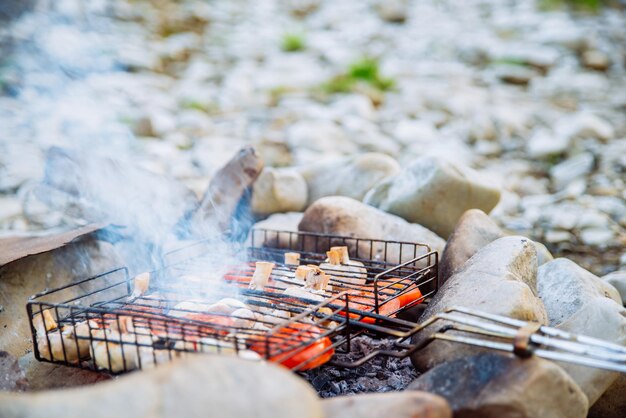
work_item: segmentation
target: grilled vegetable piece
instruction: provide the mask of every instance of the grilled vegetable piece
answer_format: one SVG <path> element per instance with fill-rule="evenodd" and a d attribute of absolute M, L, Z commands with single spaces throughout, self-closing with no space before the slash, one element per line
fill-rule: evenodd
<path fill-rule="evenodd" d="M 275 266 L 275 263 L 268 262 L 258 261 L 252 278 L 249 285 L 249 288 L 255 290 L 263 290 L 267 284 L 269 280 L 272 271 Z"/>
<path fill-rule="evenodd" d="M 367 278 L 367 271 L 361 262 L 350 260 L 348 254 L 347 247 L 332 247 L 331 250 L 326 253 L 328 257 L 326 262 L 321 264 L 320 268 L 330 274 L 339 288 L 343 284 L 365 285 Z"/>
<path fill-rule="evenodd" d="M 294 252 L 288 252 L 284 254 L 284 264 L 290 266 L 298 266 L 300 263 L 300 253 Z"/>
<path fill-rule="evenodd" d="M 325 336 L 322 337 L 323 332 L 319 327 L 310 324 L 294 323 L 280 329 L 273 335 L 259 338 L 251 344 L 251 349 L 272 362 L 276 362 L 290 369 L 298 368 L 298 370 L 309 370 L 320 366 L 329 361 L 334 353 L 331 339 Z M 269 340 L 269 353 L 267 353 L 267 343 Z"/>
<path fill-rule="evenodd" d="M 130 297 L 132 299 L 138 298 L 146 293 L 149 287 L 150 281 L 150 272 L 145 272 L 138 275 L 134 278 L 134 288 L 132 293 Z"/>
<path fill-rule="evenodd" d="M 50 361 L 64 361 L 70 363 L 78 363 L 81 359 L 89 358 L 89 344 L 87 339 L 90 326 L 96 328 L 95 322 L 80 322 L 73 325 L 68 325 L 59 329 L 51 314 L 47 310 L 42 312 L 43 317 L 39 314 L 33 320 L 36 329 L 37 335 L 36 339 L 39 355 L 43 358 Z M 47 318 L 44 323 L 43 318 Z"/>

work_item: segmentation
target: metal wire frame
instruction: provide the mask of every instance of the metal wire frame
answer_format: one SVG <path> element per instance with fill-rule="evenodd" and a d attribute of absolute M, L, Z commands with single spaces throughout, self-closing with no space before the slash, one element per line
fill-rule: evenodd
<path fill-rule="evenodd" d="M 262 329 L 220 323 L 219 318 L 234 317 L 226 314 L 212 313 L 200 319 L 193 318 L 199 311 L 175 307 L 185 297 L 171 289 L 159 289 L 135 298 L 131 298 L 132 280 L 125 269 L 118 269 L 57 289 L 44 291 L 33 296 L 27 305 L 34 345 L 35 356 L 38 360 L 78 367 L 104 370 L 115 374 L 143 368 L 167 361 L 188 352 L 239 353 L 254 343 L 257 347 L 264 346 L 263 357 L 279 363 L 284 363 L 306 350 L 313 343 L 326 338 L 333 338 L 332 344 L 304 361 L 300 361 L 291 368 L 298 371 L 328 352 L 349 349 L 351 334 L 348 328 L 348 318 L 339 312 L 347 310 L 348 296 L 341 300 L 337 297 L 325 302 L 312 304 L 308 301 L 276 293 L 252 290 L 239 290 L 239 297 L 255 312 L 263 312 L 263 318 L 253 321 L 266 327 Z M 80 295 L 58 302 L 43 301 L 64 291 L 77 291 Z M 99 343 L 104 344 L 104 364 L 88 360 Z M 119 330 L 128 318 L 132 323 L 122 336 L 109 334 L 105 330 Z M 232 289 L 227 291 L 212 290 L 213 301 L 232 295 Z M 97 290 L 84 292 L 80 287 L 97 280 Z M 85 306 L 81 305 L 81 300 L 94 299 L 98 301 Z M 123 280 L 110 280 L 117 273 L 123 273 Z M 43 326 L 38 331 L 35 318 L 41 318 Z M 115 366 L 113 356 L 121 359 L 122 366 Z M 79 324 L 87 324 L 87 329 L 78 333 Z M 206 303 L 210 300 L 199 298 L 193 303 Z M 293 318 L 285 319 L 280 313 L 289 313 Z M 179 317 L 189 313 L 192 318 Z M 276 313 L 268 312 L 267 309 L 275 309 Z M 329 324 L 331 317 L 335 319 L 333 324 Z M 57 338 L 63 334 L 69 338 Z M 46 310 L 51 316 L 43 315 Z M 52 344 L 53 336 L 57 342 Z"/>
<path fill-rule="evenodd" d="M 613 371 L 626 373 L 626 347 L 599 339 L 571 333 L 554 328 L 463 307 L 452 307 L 443 312 L 435 315 L 418 324 L 394 318 L 381 318 L 382 324 L 360 324 L 370 330 L 397 338 L 395 345 L 398 350 L 376 350 L 355 361 L 345 362 L 335 360 L 331 363 L 340 367 L 354 368 L 358 367 L 375 357 L 381 355 L 402 358 L 409 356 L 425 347 L 436 340 L 443 340 L 512 353 L 520 357 L 529 357 L 533 355 L 555 361 L 565 362 Z M 412 336 L 442 321 L 441 327 L 416 344 L 405 342 Z M 462 332 L 452 334 L 449 331 Z"/>
<path fill-rule="evenodd" d="M 350 338 L 372 329 L 367 326 L 350 326 L 354 322 L 368 318 L 377 323 L 399 311 L 402 307 L 380 314 L 385 304 L 404 295 L 413 289 L 429 287 L 433 289 L 403 308 L 407 308 L 433 294 L 437 287 L 437 254 L 422 244 L 344 237 L 333 235 L 263 230 L 254 230 L 251 235 L 252 244 L 262 237 L 262 246 L 250 246 L 247 250 L 249 260 L 275 261 L 277 265 L 272 275 L 273 283 L 262 292 L 237 288 L 238 295 L 258 309 L 276 307 L 292 316 L 265 332 L 207 321 L 184 318 L 180 315 L 197 313 L 178 309 L 178 315 L 173 315 L 175 302 L 203 292 L 203 287 L 194 288 L 194 282 L 180 283 L 169 281 L 174 273 L 205 254 L 208 242 L 198 242 L 166 254 L 164 265 L 152 272 L 156 280 L 151 283 L 151 293 L 131 300 L 133 286 L 127 268 L 117 269 L 52 290 L 47 290 L 33 296 L 27 305 L 36 359 L 78 367 L 99 368 L 115 373 L 159 363 L 185 353 L 198 351 L 198 341 L 211 340 L 209 352 L 233 351 L 237 354 L 249 341 L 265 343 L 264 358 L 283 363 L 303 352 L 314 343 L 324 338 L 332 338 L 332 343 L 325 350 L 292 367 L 298 371 L 328 352 L 350 351 Z M 345 272 L 329 270 L 335 290 L 328 292 L 323 301 L 282 295 L 283 285 L 288 285 L 293 268 L 281 263 L 286 251 L 299 251 L 302 264 L 319 264 L 325 260 L 325 250 L 340 245 L 349 246 L 352 259 L 363 262 L 367 269 L 367 284 L 359 286 L 346 280 Z M 104 366 L 84 361 L 85 342 L 93 355 L 93 344 L 104 343 L 106 360 Z M 60 338 L 61 353 L 52 353 L 51 337 L 68 331 L 72 338 Z M 129 317 L 131 330 L 125 331 L 126 340 L 120 335 L 109 335 L 103 328 L 120 329 Z M 44 311 L 52 312 L 57 328 L 47 329 Z M 210 296 L 233 296 L 232 290 L 211 289 Z M 315 335 L 298 326 L 306 323 L 313 324 L 321 331 Z M 112 351 L 121 356 L 123 367 L 113 368 Z M 243 265 L 238 273 L 251 277 L 251 265 Z M 88 332 L 78 336 L 77 327 L 88 323 Z M 43 321 L 43 329 L 36 330 L 35 320 L 39 316 Z M 141 352 L 153 358 L 144 366 Z M 273 240 L 280 245 L 286 239 L 290 245 L 266 246 Z M 133 351 L 132 364 L 127 364 L 127 354 Z M 46 341 L 42 348 L 48 352 L 40 350 L 38 337 Z M 355 291 L 359 294 L 357 304 L 353 300 Z M 172 256 L 183 259 L 171 261 Z M 327 325 L 331 320 L 335 323 L 332 327 Z M 157 335 L 158 339 L 146 340 Z"/>
<path fill-rule="evenodd" d="M 351 294 L 353 302 L 352 310 L 354 315 L 362 313 L 382 313 L 383 308 L 412 291 L 419 288 L 421 296 L 395 309 L 384 309 L 384 315 L 392 316 L 421 302 L 435 294 L 439 287 L 438 278 L 438 254 L 427 245 L 416 243 L 359 238 L 317 233 L 285 231 L 266 229 L 252 229 L 250 236 L 249 245 L 246 249 L 250 263 L 235 266 L 229 274 L 250 279 L 254 271 L 254 261 L 271 261 L 276 264 L 270 277 L 272 283 L 267 288 L 273 291 L 281 291 L 285 286 L 298 284 L 292 280 L 295 266 L 288 266 L 283 263 L 285 252 L 299 252 L 301 264 L 319 264 L 325 262 L 327 250 L 334 246 L 347 246 L 352 260 L 361 262 L 367 270 L 365 284 L 355 284 L 351 280 L 354 276 L 341 268 L 324 267 L 324 271 L 331 275 L 330 288 L 325 293 L 324 298 L 331 298 L 345 291 Z M 198 242 L 165 254 L 166 265 L 173 266 L 188 263 L 195 259 L 200 259 L 211 250 L 209 242 Z"/>

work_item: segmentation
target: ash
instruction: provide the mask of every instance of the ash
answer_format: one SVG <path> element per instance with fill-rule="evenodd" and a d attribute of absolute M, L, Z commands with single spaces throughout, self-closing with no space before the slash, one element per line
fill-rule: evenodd
<path fill-rule="evenodd" d="M 361 366 L 354 369 L 339 368 L 331 365 L 327 365 L 302 373 L 303 377 L 316 389 L 322 398 L 368 392 L 384 392 L 404 390 L 418 375 L 408 358 L 403 359 L 383 356 L 377 356 Z M 358 360 L 372 351 L 379 349 L 393 349 L 393 339 L 376 339 L 366 336 L 360 336 L 353 339 L 350 353 L 334 355 L 339 361 L 353 361 Z"/>

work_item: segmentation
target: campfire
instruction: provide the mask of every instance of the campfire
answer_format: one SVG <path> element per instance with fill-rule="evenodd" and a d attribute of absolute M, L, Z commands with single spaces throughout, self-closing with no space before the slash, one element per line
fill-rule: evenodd
<path fill-rule="evenodd" d="M 392 337 L 393 329 L 381 325 L 396 315 L 432 296 L 437 288 L 437 254 L 431 251 L 418 256 L 418 244 L 266 230 L 253 230 L 251 241 L 265 244 L 247 248 L 248 262 L 231 268 L 207 289 L 205 278 L 187 273 L 202 260 L 202 244 L 175 250 L 164 258 L 172 260 L 193 252 L 201 254 L 184 261 L 176 261 L 160 269 L 129 278 L 127 269 L 116 269 L 62 288 L 43 292 L 32 298 L 28 305 L 36 357 L 41 360 L 115 373 L 150 367 L 192 353 L 232 354 L 251 359 L 263 358 L 297 371 L 313 369 L 331 360 L 335 352 L 350 352 L 350 339 L 367 332 L 385 332 Z M 267 247 L 266 243 L 287 241 L 294 244 L 288 249 Z M 80 287 L 81 296 L 63 300 L 70 287 Z M 398 264 L 406 253 L 412 256 L 409 261 Z"/>
<path fill-rule="evenodd" d="M 378 355 L 402 358 L 409 356 L 437 339 L 515 353 L 519 357 L 537 356 L 611 370 L 626 372 L 626 348 L 597 339 L 576 335 L 541 325 L 459 307 L 416 323 L 397 318 L 398 314 L 431 298 L 437 290 L 437 252 L 417 256 L 419 244 L 271 230 L 254 230 L 251 235 L 252 246 L 247 248 L 247 263 L 232 266 L 207 289 L 206 278 L 187 273 L 195 270 L 208 248 L 201 242 L 166 255 L 166 259 L 180 259 L 182 254 L 199 253 L 151 272 L 129 277 L 127 268 L 116 269 L 57 289 L 45 291 L 34 296 L 28 304 L 36 359 L 116 374 L 137 369 L 146 369 L 192 353 L 232 355 L 251 360 L 266 360 L 296 371 L 315 369 L 327 363 L 344 368 L 357 368 Z M 393 349 L 376 349 L 347 361 L 335 358 L 335 354 L 350 354 L 352 340 L 364 334 L 397 339 Z M 418 343 L 406 343 L 416 333 L 443 322 L 436 331 Z M 80 287 L 79 296 L 64 300 L 63 293 L 73 287 Z M 271 243 L 290 243 L 286 248 L 271 247 Z M 409 261 L 398 263 L 404 254 L 414 255 Z M 360 258 L 364 253 L 372 258 Z"/>

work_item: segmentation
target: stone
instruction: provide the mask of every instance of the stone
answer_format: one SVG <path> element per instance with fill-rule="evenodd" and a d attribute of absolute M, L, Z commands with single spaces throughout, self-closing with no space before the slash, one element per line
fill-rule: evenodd
<path fill-rule="evenodd" d="M 564 331 L 596 338 L 624 346 L 626 342 L 626 310 L 621 303 L 617 303 L 609 297 L 592 297 L 585 302 L 581 308 L 570 317 L 556 327 Z M 589 401 L 589 405 L 593 405 L 601 396 L 618 378 L 620 373 L 566 363 L 558 363 L 573 379 L 580 387 L 586 395 Z"/>
<path fill-rule="evenodd" d="M 0 351 L 0 391 L 25 391 L 28 387 L 28 382 L 25 373 L 21 368 L 16 357 L 5 351 Z"/>
<path fill-rule="evenodd" d="M 302 219 L 304 213 L 293 212 L 285 213 L 273 214 L 266 219 L 255 223 L 251 229 L 250 235 L 247 241 L 252 245 L 257 247 L 266 246 L 277 248 L 290 248 L 292 243 L 296 242 L 298 229 L 298 225 Z M 269 230 L 275 232 L 263 232 L 260 230 Z"/>
<path fill-rule="evenodd" d="M 293 158 L 287 144 L 283 142 L 264 138 L 260 141 L 254 144 L 255 148 L 264 161 L 266 166 L 275 167 L 281 167 L 290 166 L 293 162 Z"/>
<path fill-rule="evenodd" d="M 591 173 L 594 165 L 594 157 L 592 153 L 587 152 L 583 152 L 560 163 L 554 166 L 550 170 L 550 175 L 556 187 L 562 187 L 579 178 Z"/>
<path fill-rule="evenodd" d="M 537 258 L 538 266 L 541 266 L 553 260 L 554 258 L 553 256 L 546 246 L 540 242 L 534 241 L 534 243 L 537 253 Z"/>
<path fill-rule="evenodd" d="M 308 191 L 307 184 L 303 177 L 297 172 L 291 169 L 276 169 L 269 167 L 263 170 L 252 186 L 251 209 L 256 215 L 267 215 L 278 212 L 296 212 L 301 211 L 306 207 Z"/>
<path fill-rule="evenodd" d="M 440 260 L 439 271 L 440 283 L 442 284 L 455 273 L 460 270 L 467 260 L 471 258 L 476 252 L 488 244 L 506 235 L 495 222 L 495 221 L 482 211 L 478 209 L 470 209 L 464 213 L 458 222 L 453 232 L 448 239 Z M 537 260 L 539 266 L 553 259 L 552 255 L 544 245 L 538 242 L 533 242 L 537 252 Z"/>
<path fill-rule="evenodd" d="M 431 122 L 423 120 L 402 119 L 395 126 L 392 133 L 394 138 L 403 145 L 409 145 L 416 142 L 419 143 L 427 143 L 436 141 L 439 136 L 435 127 Z"/>
<path fill-rule="evenodd" d="M 367 153 L 346 158 L 311 164 L 294 168 L 306 180 L 308 187 L 308 197 L 307 206 L 319 199 L 326 196 L 345 196 L 362 201 L 367 192 L 383 180 L 400 172 L 400 165 L 391 157 L 383 154 L 373 153 Z"/>
<path fill-rule="evenodd" d="M 152 417 L 157 418 L 190 417 L 205 417 L 211 411 L 218 411 L 221 417 L 235 417 L 250 416 L 274 418 L 297 416 L 311 418 L 322 418 L 324 414 L 316 393 L 309 385 L 286 369 L 267 363 L 255 362 L 215 355 L 198 355 L 164 365 L 155 369 L 123 376 L 118 379 L 87 387 L 29 393 L 0 393 L 0 415 L 6 418 L 63 416 L 69 418 L 89 417 L 96 418 L 114 416 L 120 418 Z M 259 382 L 272 382 L 272 385 L 264 385 Z"/>
<path fill-rule="evenodd" d="M 291 149 L 296 155 L 304 151 L 314 152 L 318 160 L 320 154 L 325 156 L 343 156 L 353 154 L 358 152 L 358 148 L 347 136 L 340 126 L 331 121 L 325 120 L 301 120 L 290 126 L 287 130 L 287 140 Z"/>
<path fill-rule="evenodd" d="M 612 230 L 603 228 L 592 227 L 583 229 L 579 234 L 581 240 L 585 245 L 603 247 L 609 245 L 615 236 L 614 232 Z"/>
<path fill-rule="evenodd" d="M 326 399 L 321 402 L 327 418 L 351 418 L 355 417 L 370 418 L 390 417 L 397 418 L 452 418 L 452 411 L 446 400 L 439 396 L 429 393 L 417 391 L 406 391 L 402 392 L 376 393 L 359 394 L 351 396 L 343 396 Z"/>
<path fill-rule="evenodd" d="M 583 66 L 590 69 L 598 71 L 606 71 L 610 67 L 611 63 L 609 56 L 605 53 L 601 51 L 597 50 L 589 50 L 582 53 L 581 59 Z"/>
<path fill-rule="evenodd" d="M 588 402 L 584 394 L 572 379 L 557 364 L 538 358 L 519 359 L 512 356 L 493 353 L 482 353 L 449 361 L 439 365 L 419 377 L 409 386 L 407 390 L 419 390 L 428 392 L 444 397 L 452 408 L 455 418 L 471 418 L 475 417 L 488 418 L 530 418 L 534 417 L 551 418 L 563 418 L 586 417 Z"/>
<path fill-rule="evenodd" d="M 626 409 L 626 396 L 623 395 L 626 393 L 626 374 L 622 373 L 603 395 L 593 404 L 588 413 L 588 418 L 622 418 Z"/>
<path fill-rule="evenodd" d="M 3 307 L 0 311 L 0 345 L 1 349 L 19 358 L 33 349 L 32 337 L 25 306 L 29 297 L 47 288 L 51 289 L 61 287 L 80 278 L 87 278 L 126 264 L 117 254 L 115 248 L 109 243 L 97 240 L 93 234 L 66 244 L 59 248 L 51 247 L 38 254 L 33 254 L 13 261 L 0 267 L 0 303 Z M 88 289 L 86 284 L 82 289 L 73 287 L 65 291 L 64 295 L 69 299 Z M 29 370 L 24 369 L 28 376 Z M 99 284 L 104 285 L 106 281 Z"/>
<path fill-rule="evenodd" d="M 376 3 L 375 8 L 380 17 L 384 20 L 391 23 L 404 23 L 407 18 L 407 4 L 406 0 L 383 0 Z"/>
<path fill-rule="evenodd" d="M 557 326 L 569 318 L 582 308 L 590 299 L 598 297 L 611 299 L 621 305 L 622 301 L 619 292 L 612 286 L 570 260 L 563 258 L 558 258 L 539 267 L 537 278 L 537 289 L 546 309 L 550 326 Z"/>
<path fill-rule="evenodd" d="M 445 282 L 428 306 L 422 318 L 428 318 L 451 307 L 459 306 L 527 321 L 534 321 L 547 325 L 547 313 L 536 293 L 537 258 L 535 246 L 529 239 L 518 236 L 510 236 L 497 239 L 484 247 L 468 260 L 462 268 Z M 484 349 L 451 342 L 437 340 L 412 355 L 412 362 L 419 371 L 425 371 L 443 362 L 466 356 Z M 414 336 L 411 341 L 416 344 L 423 344 L 430 335 L 444 325 L 446 321 L 439 321 Z"/>
<path fill-rule="evenodd" d="M 433 251 L 441 252 L 445 242 L 434 233 L 418 224 L 412 224 L 399 217 L 384 212 L 351 198 L 338 196 L 330 196 L 318 200 L 307 209 L 298 227 L 299 231 L 381 240 L 399 241 L 426 244 Z M 352 241 L 345 244 L 339 243 L 333 245 L 349 245 L 352 257 L 363 258 L 384 259 L 385 246 L 377 243 L 370 258 L 370 246 L 364 242 L 359 245 Z M 411 252 L 404 250 L 401 257 L 399 245 L 390 245 L 387 249 L 387 261 L 394 263 L 407 261 L 416 256 Z M 417 256 L 427 253 L 427 248 L 418 246 Z"/>
<path fill-rule="evenodd" d="M 570 242 L 574 239 L 570 232 L 561 230 L 549 230 L 545 232 L 545 241 L 549 243 L 554 244 L 565 242 Z"/>
<path fill-rule="evenodd" d="M 498 78 L 502 81 L 509 84 L 524 86 L 528 85 L 533 78 L 539 73 L 531 68 L 517 65 L 498 65 L 495 69 L 495 73 Z"/>
<path fill-rule="evenodd" d="M 621 270 L 610 273 L 600 278 L 615 288 L 619 293 L 621 297 L 623 305 L 626 305 L 626 270 Z"/>
<path fill-rule="evenodd" d="M 539 130 L 530 137 L 526 145 L 526 149 L 529 156 L 533 158 L 544 158 L 565 153 L 568 149 L 570 145 L 570 138 L 557 132 L 551 133 L 546 130 Z"/>
<path fill-rule="evenodd" d="M 603 141 L 607 141 L 611 139 L 615 136 L 615 131 L 610 122 L 592 113 L 586 112 L 580 112 L 568 118 L 563 122 L 566 126 L 562 129 L 569 133 L 572 137 L 585 139 L 586 138 L 594 138 Z"/>
<path fill-rule="evenodd" d="M 447 238 L 452 232 L 458 220 L 465 211 L 472 208 L 478 208 L 487 213 L 497 205 L 501 191 L 478 178 L 478 174 L 469 168 L 456 166 L 442 159 L 425 157 L 416 160 L 398 174 L 383 181 L 367 193 L 364 202 L 383 210 L 402 217 L 410 222 L 420 224 L 430 229 L 442 237 Z"/>
<path fill-rule="evenodd" d="M 459 220 L 453 232 L 448 239 L 441 257 L 439 268 L 440 283 L 445 283 L 446 280 L 459 270 L 465 263 L 469 259 L 478 251 L 486 245 L 505 235 L 499 227 L 489 216 L 479 209 L 470 209 L 463 214 Z"/>
<path fill-rule="evenodd" d="M 232 219 L 239 203 L 246 191 L 254 182 L 263 169 L 264 164 L 251 146 L 243 148 L 214 175 L 205 193 L 200 204 L 190 218 L 188 228 L 190 233 L 203 235 L 206 231 L 206 225 L 215 225 L 223 231 L 229 228 Z"/>

